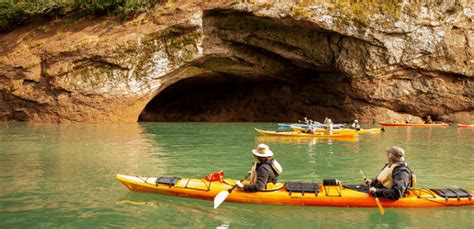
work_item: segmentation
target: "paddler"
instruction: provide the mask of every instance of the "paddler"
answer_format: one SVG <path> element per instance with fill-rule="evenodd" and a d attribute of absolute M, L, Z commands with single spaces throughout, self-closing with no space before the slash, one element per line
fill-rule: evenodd
<path fill-rule="evenodd" d="M 430 115 L 429 114 L 426 118 L 425 124 L 432 124 L 433 123 L 432 119 Z"/>
<path fill-rule="evenodd" d="M 266 144 L 259 144 L 257 148 L 252 150 L 252 153 L 255 160 L 251 169 L 249 172 L 250 174 L 250 184 L 243 184 L 239 181 L 236 182 L 236 186 L 250 192 L 255 192 L 260 191 L 266 188 L 267 183 L 277 183 L 277 178 L 282 171 L 282 167 L 273 157 L 273 153 L 270 149 Z"/>
<path fill-rule="evenodd" d="M 385 150 L 387 157 L 388 163 L 384 167 L 380 173 L 373 179 L 365 179 L 366 184 L 370 187 L 369 192 L 374 194 L 375 196 L 389 199 L 393 200 L 397 200 L 403 196 L 409 187 L 413 186 L 414 181 L 414 177 L 412 171 L 408 166 L 405 160 L 405 152 L 402 148 L 397 146 L 393 146 Z"/>
<path fill-rule="evenodd" d="M 357 119 L 355 120 L 354 121 L 351 127 L 353 128 L 351 129 L 354 129 L 358 131 L 361 129 L 360 125 Z"/>
<path fill-rule="evenodd" d="M 331 119 L 327 119 L 326 128 L 327 130 L 326 131 L 328 135 L 332 135 L 333 133 L 333 124 Z"/>

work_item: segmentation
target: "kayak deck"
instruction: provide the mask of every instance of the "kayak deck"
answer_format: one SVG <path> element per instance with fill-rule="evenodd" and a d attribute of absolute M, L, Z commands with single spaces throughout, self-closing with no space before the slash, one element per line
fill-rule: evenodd
<path fill-rule="evenodd" d="M 333 132 L 335 134 L 339 134 L 343 133 L 348 134 L 355 134 L 374 133 L 380 133 L 383 131 L 379 128 L 361 129 L 359 130 L 342 128 L 340 129 L 334 129 Z M 297 127 L 292 128 L 293 131 L 301 131 L 305 130 L 305 128 Z M 323 133 L 328 131 L 325 129 L 316 129 L 315 131 L 318 133 Z"/>
<path fill-rule="evenodd" d="M 355 138 L 356 136 L 356 132 L 346 133 L 337 133 L 329 134 L 318 132 L 317 132 L 313 134 L 308 133 L 304 133 L 296 131 L 283 132 L 269 131 L 262 130 L 255 128 L 255 131 L 260 134 L 264 136 L 273 136 L 294 137 L 302 137 L 323 138 Z"/>
<path fill-rule="evenodd" d="M 258 192 L 246 192 L 241 189 L 236 189 L 227 197 L 226 201 L 231 202 L 263 204 L 284 205 L 323 206 L 348 207 L 378 207 L 374 198 L 367 193 L 359 190 L 355 190 L 342 185 L 327 185 L 312 183 L 319 190 L 298 192 L 298 190 L 288 190 L 291 182 L 280 185 L 277 189 Z M 129 176 L 117 174 L 116 178 L 133 192 L 153 193 L 194 198 L 209 200 L 213 200 L 216 195 L 222 191 L 226 191 L 235 185 L 236 180 L 230 179 L 226 179 L 210 182 L 204 179 L 194 178 L 176 178 L 170 182 L 156 182 L 163 178 Z M 474 205 L 474 201 L 472 197 L 474 194 L 474 190 L 468 191 L 457 191 L 456 196 L 444 197 L 436 193 L 437 189 L 410 189 L 404 197 L 396 201 L 379 198 L 384 207 L 432 207 L 455 206 Z M 467 196 L 463 197 L 459 197 L 460 192 L 465 192 Z M 356 187 L 366 187 L 365 185 L 361 185 Z M 304 184 L 296 182 L 291 184 Z"/>

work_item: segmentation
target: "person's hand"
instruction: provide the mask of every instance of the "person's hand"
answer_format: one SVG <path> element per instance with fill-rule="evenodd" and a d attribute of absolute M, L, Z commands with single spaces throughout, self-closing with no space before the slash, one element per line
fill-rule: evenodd
<path fill-rule="evenodd" d="M 238 188 L 242 188 L 245 186 L 239 181 L 238 181 L 235 183 Z"/>
<path fill-rule="evenodd" d="M 376 192 L 376 188 L 374 187 L 370 187 L 369 192 L 370 193 L 375 193 Z"/>
<path fill-rule="evenodd" d="M 366 183 L 369 187 L 371 185 L 372 181 L 370 178 L 364 178 L 365 185 Z"/>

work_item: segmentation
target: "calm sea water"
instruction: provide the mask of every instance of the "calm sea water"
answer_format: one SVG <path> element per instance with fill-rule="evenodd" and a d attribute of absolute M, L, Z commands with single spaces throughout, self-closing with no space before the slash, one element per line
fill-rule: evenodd
<path fill-rule="evenodd" d="M 114 178 L 117 173 L 132 175 L 151 176 L 203 177 L 212 172 L 223 169 L 227 178 L 241 178 L 248 170 L 252 162 L 251 150 L 259 143 L 267 143 L 284 169 L 280 181 L 320 181 L 326 178 L 337 178 L 346 184 L 361 183 L 360 168 L 369 176 L 375 176 L 386 161 L 384 149 L 392 145 L 399 145 L 406 149 L 408 162 L 418 177 L 418 187 L 474 189 L 474 129 L 442 128 L 386 128 L 386 133 L 361 135 L 356 141 L 350 142 L 331 140 L 322 140 L 258 137 L 253 128 L 275 129 L 276 124 L 264 123 L 143 123 L 120 125 L 56 124 L 10 123 L 0 123 L 0 228 L 55 227 L 77 228 L 97 227 L 210 228 L 274 227 L 279 228 L 367 228 L 419 227 L 424 228 L 474 228 L 474 207 L 403 209 L 387 209 L 384 217 L 374 208 L 303 207 L 224 203 L 217 209 L 213 209 L 213 203 L 208 201 L 152 194 L 132 193 Z"/>

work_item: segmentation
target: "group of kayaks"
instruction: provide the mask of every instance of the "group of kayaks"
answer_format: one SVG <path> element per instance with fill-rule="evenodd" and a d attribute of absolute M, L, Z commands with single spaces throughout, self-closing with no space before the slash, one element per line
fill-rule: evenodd
<path fill-rule="evenodd" d="M 309 124 L 311 125 L 298 123 L 292 124 L 278 124 L 278 131 L 263 130 L 255 128 L 256 132 L 263 136 L 291 137 L 318 138 L 324 138 L 347 139 L 352 139 L 356 138 L 357 134 L 374 133 L 380 133 L 384 130 L 379 128 L 362 129 L 364 128 L 358 129 L 345 128 L 343 124 L 332 124 L 333 126 L 331 131 L 328 131 L 325 124 L 317 123 Z"/>
<path fill-rule="evenodd" d="M 278 183 L 269 187 L 265 190 L 260 192 L 246 192 L 241 189 L 235 189 L 229 195 L 225 201 L 230 202 L 250 203 L 259 204 L 315 206 L 356 207 L 377 207 L 376 199 L 368 193 L 368 189 L 366 185 L 343 185 L 339 182 L 334 182 L 336 179 L 329 179 L 319 183 L 310 183 L 296 182 Z M 194 198 L 209 200 L 213 200 L 220 192 L 227 191 L 235 186 L 237 180 L 229 179 L 223 179 L 215 181 L 209 181 L 203 178 L 158 177 L 140 177 L 117 174 L 116 178 L 131 191 L 145 193 L 152 193 Z M 395 201 L 381 198 L 379 202 L 383 207 L 440 207 L 474 205 L 473 194 L 474 196 L 474 190 L 456 189 L 438 189 L 412 188 L 407 191 L 404 197 Z"/>
<path fill-rule="evenodd" d="M 441 207 L 474 205 L 474 190 L 470 190 L 458 188 L 410 188 L 403 197 L 395 201 L 375 198 L 369 193 L 367 185 L 343 185 L 333 179 L 324 180 L 320 183 L 289 182 L 273 184 L 269 183 L 267 189 L 259 192 L 246 192 L 241 189 L 234 189 L 237 180 L 231 179 L 208 180 L 207 178 L 156 177 L 142 177 L 117 174 L 116 178 L 130 190 L 136 192 L 161 194 L 194 198 L 216 201 L 218 194 L 228 191 L 228 196 L 224 201 L 231 202 L 284 205 L 325 206 L 348 207 L 400 207 Z M 365 133 L 379 133 L 383 130 L 377 128 L 356 130 L 352 129 L 345 129 L 340 126 L 332 130 L 331 135 L 325 129 L 315 129 L 314 133 L 304 133 L 300 131 L 308 126 L 286 126 L 292 131 L 268 131 L 255 128 L 256 132 L 263 136 L 326 138 L 354 138 L 356 134 Z M 381 122 L 382 127 L 387 126 L 416 127 L 445 127 L 450 125 L 444 123 L 426 124 L 392 123 Z M 459 128 L 474 128 L 474 125 L 457 124 Z"/>
<path fill-rule="evenodd" d="M 308 125 L 302 124 L 279 124 L 279 128 L 288 128 L 292 131 L 275 131 L 263 130 L 255 128 L 256 132 L 263 136 L 293 137 L 320 138 L 340 138 L 344 139 L 351 138 L 355 138 L 357 134 L 372 133 L 379 133 L 383 131 L 383 127 L 447 127 L 450 125 L 446 123 L 418 124 L 412 123 L 396 123 L 380 122 L 381 128 L 360 129 L 358 130 L 345 128 L 341 125 L 338 126 L 329 133 L 327 129 L 321 128 L 316 128 L 310 133 L 303 131 L 308 129 Z M 474 125 L 458 124 L 458 128 L 474 128 Z"/>
<path fill-rule="evenodd" d="M 317 129 L 314 133 L 305 133 L 300 130 L 292 131 L 270 131 L 262 130 L 255 128 L 256 132 L 263 136 L 269 136 L 292 137 L 299 137 L 322 138 L 355 138 L 357 134 L 366 133 L 380 133 L 381 129 L 376 128 L 370 129 L 362 129 L 358 131 L 353 129 L 334 129 L 331 134 L 326 131 Z"/>

